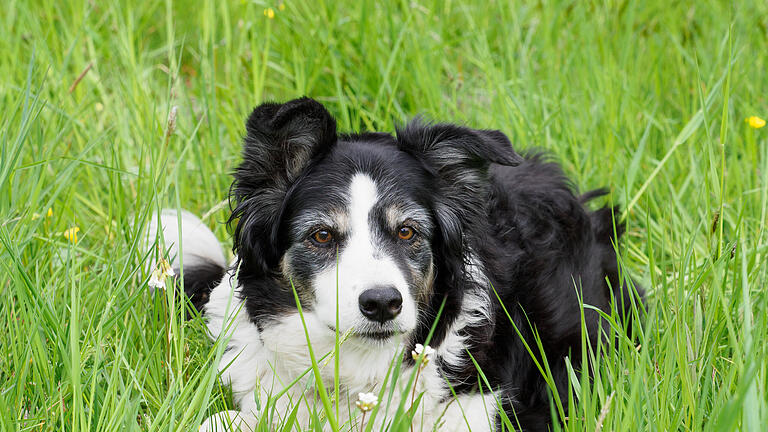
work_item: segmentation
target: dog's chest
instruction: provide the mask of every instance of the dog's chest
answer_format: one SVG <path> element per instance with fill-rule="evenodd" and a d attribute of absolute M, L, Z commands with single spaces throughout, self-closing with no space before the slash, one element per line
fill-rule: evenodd
<path fill-rule="evenodd" d="M 310 313 L 304 314 L 304 324 L 298 313 L 282 316 L 260 331 L 247 317 L 244 306 L 230 283 L 230 278 L 225 277 L 223 282 L 214 289 L 205 311 L 211 336 L 216 340 L 228 340 L 227 346 L 219 364 L 223 380 L 231 386 L 235 400 L 242 412 L 253 416 L 254 423 L 263 415 L 267 400 L 274 400 L 274 413 L 289 413 L 298 403 L 297 420 L 301 425 L 308 425 L 314 415 L 323 411 L 312 373 L 312 362 L 308 353 L 307 336 L 310 341 L 327 393 L 333 394 L 335 334 L 331 332 Z M 416 401 L 419 408 L 415 418 L 416 424 L 422 424 L 425 430 L 431 430 L 437 424 L 440 431 L 465 430 L 469 421 L 473 430 L 493 430 L 495 414 L 493 395 L 460 395 L 454 399 L 437 366 L 438 360 L 434 359 L 417 373 L 413 366 L 401 363 L 398 371 L 397 364 L 401 362 L 402 346 L 396 343 L 375 345 L 350 338 L 341 343 L 339 362 L 339 425 L 348 425 L 342 429 L 357 430 L 363 417 L 355 404 L 359 393 L 373 393 L 380 396 L 379 411 L 374 422 L 385 424 L 392 421 L 399 409 L 409 410 Z M 415 392 L 407 385 L 413 376 L 415 383 Z M 398 374 L 400 378 L 393 380 L 393 374 Z M 438 349 L 438 356 L 445 350 Z"/>

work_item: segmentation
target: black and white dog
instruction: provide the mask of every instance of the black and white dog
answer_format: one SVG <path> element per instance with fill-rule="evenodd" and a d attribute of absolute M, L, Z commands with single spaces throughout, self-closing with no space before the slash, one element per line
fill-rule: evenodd
<path fill-rule="evenodd" d="M 417 367 L 411 354 L 416 344 L 428 343 L 435 351 L 416 381 L 416 395 L 422 394 L 414 419 L 419 429 L 491 431 L 505 429 L 546 430 L 551 422 L 550 400 L 553 392 L 567 401 L 566 357 L 579 368 L 583 339 L 595 344 L 607 328 L 595 308 L 627 318 L 640 296 L 619 273 L 615 248 L 624 226 L 614 223 L 613 208 L 588 211 L 585 202 L 606 192 L 599 190 L 578 197 L 558 166 L 538 154 L 518 155 L 502 132 L 413 121 L 393 135 L 383 133 L 337 134 L 335 121 L 320 103 L 306 97 L 282 104 L 266 103 L 256 108 L 247 121 L 242 162 L 236 170 L 232 187 L 235 260 L 228 265 L 213 234 L 189 213 L 162 212 L 161 219 L 165 240 L 181 239 L 184 249 L 172 263 L 183 257 L 185 292 L 205 316 L 212 337 L 228 340 L 220 365 L 223 379 L 230 384 L 240 411 L 221 413 L 206 420 L 202 428 L 212 431 L 234 419 L 234 425 L 248 431 L 259 422 L 265 402 L 297 380 L 275 403 L 278 415 L 286 415 L 298 404 L 298 418 L 307 421 L 317 399 L 305 332 L 317 357 L 333 351 L 337 335 L 344 335 L 339 354 L 341 395 L 339 427 L 358 430 L 354 407 L 358 393 L 381 393 L 393 358 L 401 359 L 401 376 Z M 393 402 L 380 404 L 375 425 L 387 425 L 405 392 L 397 387 Z M 320 373 L 327 388 L 333 388 L 334 360 L 321 362 Z M 547 384 L 539 368 L 546 368 L 534 337 L 539 337 L 553 379 Z M 304 326 L 295 299 L 302 305 Z"/>

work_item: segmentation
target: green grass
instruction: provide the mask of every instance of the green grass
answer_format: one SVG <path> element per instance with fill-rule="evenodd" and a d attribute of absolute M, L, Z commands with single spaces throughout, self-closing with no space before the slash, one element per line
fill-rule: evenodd
<path fill-rule="evenodd" d="M 310 95 L 324 102 L 338 120 L 340 130 L 393 129 L 395 124 L 420 113 L 435 119 L 504 130 L 519 150 L 535 146 L 550 150 L 581 189 L 610 185 L 612 202 L 624 205 L 629 229 L 622 246 L 625 268 L 648 288 L 648 317 L 638 346 L 618 337 L 615 349 L 589 355 L 597 367 L 591 383 L 574 370 L 565 430 L 762 430 L 768 422 L 768 309 L 767 304 L 768 128 L 752 129 L 743 121 L 750 115 L 768 116 L 768 3 L 763 1 L 717 2 L 620 1 L 470 2 L 461 1 L 387 2 L 286 1 L 284 9 L 257 1 L 183 3 L 170 1 L 6 1 L 0 18 L 0 314 L 0 430 L 194 430 L 205 416 L 232 406 L 227 390 L 217 383 L 213 363 L 222 349 L 207 342 L 200 319 L 184 322 L 180 304 L 147 293 L 135 226 L 160 207 L 183 207 L 202 215 L 222 240 L 227 238 L 225 199 L 239 152 L 244 117 L 262 100 Z M 167 118 L 172 106 L 178 106 L 177 129 L 168 135 Z M 77 244 L 66 240 L 63 231 L 79 226 Z M 263 15 L 266 6 L 275 7 L 274 20 Z"/>

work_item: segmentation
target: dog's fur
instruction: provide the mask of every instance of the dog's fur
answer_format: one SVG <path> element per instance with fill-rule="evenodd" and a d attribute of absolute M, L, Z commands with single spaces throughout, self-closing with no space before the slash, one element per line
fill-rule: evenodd
<path fill-rule="evenodd" d="M 333 350 L 336 334 L 348 335 L 339 353 L 342 425 L 357 423 L 353 407 L 357 392 L 380 392 L 393 359 L 401 355 L 403 377 L 388 408 L 384 400 L 374 422 L 389 422 L 415 363 L 410 353 L 416 344 L 427 341 L 437 351 L 415 382 L 417 394 L 423 393 L 414 421 L 426 429 L 487 431 L 500 429 L 503 414 L 523 430 L 546 430 L 551 421 L 550 391 L 538 367 L 545 367 L 534 334 L 540 338 L 559 397 L 567 401 L 566 355 L 578 369 L 583 339 L 595 345 L 606 328 L 595 308 L 580 308 L 580 302 L 610 313 L 612 300 L 622 317 L 629 317 L 636 292 L 619 273 L 615 248 L 624 226 L 614 221 L 615 207 L 589 211 L 585 202 L 606 192 L 601 189 L 579 197 L 559 166 L 536 152 L 520 157 L 502 132 L 412 121 L 393 136 L 385 133 L 337 134 L 335 121 L 320 103 L 306 97 L 282 104 L 266 103 L 256 108 L 247 120 L 242 163 L 236 170 L 232 190 L 235 260 L 227 266 L 219 251 L 212 250 L 213 233 L 184 213 L 182 228 L 185 291 L 206 318 L 213 338 L 226 340 L 227 348 L 220 363 L 224 380 L 230 383 L 240 412 L 227 412 L 209 419 L 204 426 L 212 430 L 231 414 L 244 430 L 256 425 L 267 397 L 276 395 L 311 367 L 303 322 L 295 303 L 298 297 L 314 353 L 319 357 Z M 359 298 L 363 291 L 382 288 L 395 289 L 403 299 L 399 315 L 382 323 L 365 317 Z M 287 416 L 292 405 L 300 404 L 299 417 L 305 421 L 318 403 L 311 374 L 307 374 L 276 401 L 277 413 Z M 333 388 L 333 361 L 321 361 L 321 375 L 327 387 Z M 177 226 L 176 215 L 165 212 L 161 219 L 165 226 Z M 314 236 L 320 230 L 334 237 L 327 243 L 318 242 Z"/>

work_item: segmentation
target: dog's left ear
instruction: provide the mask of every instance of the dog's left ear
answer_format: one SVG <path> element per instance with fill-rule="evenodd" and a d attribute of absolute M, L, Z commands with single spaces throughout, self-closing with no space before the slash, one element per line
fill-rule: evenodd
<path fill-rule="evenodd" d="M 494 130 L 477 130 L 450 124 L 426 124 L 416 118 L 404 128 L 397 130 L 398 147 L 421 161 L 427 170 L 432 172 L 440 181 L 439 187 L 443 195 L 452 201 L 463 204 L 470 213 L 481 210 L 487 195 L 488 179 L 488 169 L 491 163 L 511 166 L 515 166 L 522 162 L 522 158 L 514 151 L 508 138 L 502 132 Z"/>
<path fill-rule="evenodd" d="M 484 183 L 490 163 L 512 166 L 518 165 L 523 160 L 513 149 L 509 140 L 502 132 L 495 130 L 477 130 L 450 124 L 426 124 L 417 119 L 397 130 L 398 148 L 421 160 L 427 168 L 447 182 L 471 189 L 482 186 L 477 182 Z"/>

